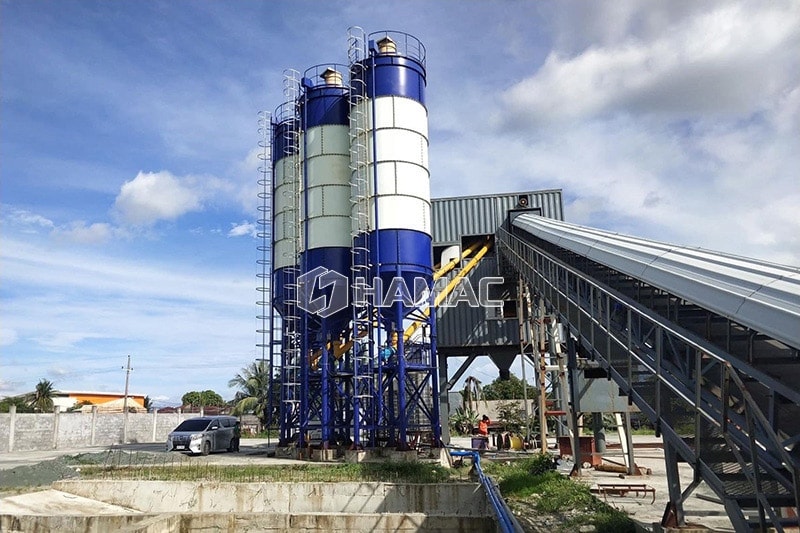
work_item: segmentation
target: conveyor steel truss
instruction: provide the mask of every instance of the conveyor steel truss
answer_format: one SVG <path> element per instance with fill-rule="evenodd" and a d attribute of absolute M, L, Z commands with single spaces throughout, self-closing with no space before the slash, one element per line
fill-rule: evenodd
<path fill-rule="evenodd" d="M 775 416 L 769 416 L 748 390 L 748 385 L 764 378 L 763 374 L 704 340 L 587 275 L 565 264 L 516 235 L 500 227 L 496 241 L 503 256 L 529 284 L 532 290 L 569 330 L 570 364 L 575 365 L 576 355 L 598 361 L 629 398 L 654 423 L 664 442 L 670 502 L 664 514 L 663 525 L 685 525 L 683 503 L 702 480 L 722 499 L 736 531 L 766 530 L 768 525 L 782 532 L 786 526 L 797 526 L 799 463 L 795 448 L 796 436 L 783 434 Z M 694 480 L 682 491 L 677 464 L 680 460 L 690 463 L 694 471 Z M 780 401 L 798 403 L 797 390 L 780 394 Z"/>

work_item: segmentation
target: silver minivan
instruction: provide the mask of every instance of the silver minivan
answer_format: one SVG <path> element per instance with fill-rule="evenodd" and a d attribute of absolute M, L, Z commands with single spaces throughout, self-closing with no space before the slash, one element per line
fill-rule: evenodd
<path fill-rule="evenodd" d="M 184 421 L 169 434 L 166 444 L 166 451 L 178 451 L 206 455 L 215 451 L 238 451 L 239 447 L 240 430 L 239 421 L 236 417 L 227 416 L 193 417 Z"/>

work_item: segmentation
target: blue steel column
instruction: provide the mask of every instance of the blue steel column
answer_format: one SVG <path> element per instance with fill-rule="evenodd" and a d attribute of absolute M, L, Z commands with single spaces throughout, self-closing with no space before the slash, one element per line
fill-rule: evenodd
<path fill-rule="evenodd" d="M 436 309 L 433 304 L 435 299 L 433 291 L 431 291 L 429 320 L 430 330 L 430 341 L 429 364 L 432 368 L 431 375 L 431 379 L 433 410 L 432 422 L 433 430 L 433 440 L 431 444 L 434 447 L 438 447 L 443 446 L 441 435 L 440 408 L 439 387 L 439 381 L 437 349 L 437 342 Z"/>
<path fill-rule="evenodd" d="M 395 314 L 398 318 L 398 322 L 396 326 L 397 338 L 397 346 L 396 350 L 397 364 L 397 380 L 398 410 L 397 415 L 398 449 L 408 449 L 408 440 L 407 436 L 408 428 L 407 403 L 406 393 L 407 373 L 404 332 L 402 316 L 404 316 L 403 303 L 398 301 L 395 306 Z M 399 266 L 396 274 L 399 278 L 401 274 Z"/>
<path fill-rule="evenodd" d="M 328 344 L 330 337 L 324 332 L 327 332 L 327 319 L 323 317 L 321 328 L 323 333 L 322 342 L 321 369 L 321 397 L 322 403 L 320 412 L 321 422 L 321 428 L 322 448 L 327 449 L 331 440 L 332 406 L 330 399 L 330 366 Z"/>

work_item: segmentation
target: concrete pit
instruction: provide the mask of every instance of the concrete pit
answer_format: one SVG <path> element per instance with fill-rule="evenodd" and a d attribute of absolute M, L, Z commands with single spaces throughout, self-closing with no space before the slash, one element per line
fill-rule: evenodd
<path fill-rule="evenodd" d="M 407 484 L 367 482 L 322 483 L 249 483 L 98 480 L 94 481 L 61 481 L 54 484 L 52 490 L 5 498 L 0 517 L 0 531 L 66 531 L 99 532 L 114 530 L 119 532 L 164 533 L 207 530 L 237 532 L 270 531 L 451 531 L 480 532 L 497 530 L 484 490 L 475 483 Z"/>

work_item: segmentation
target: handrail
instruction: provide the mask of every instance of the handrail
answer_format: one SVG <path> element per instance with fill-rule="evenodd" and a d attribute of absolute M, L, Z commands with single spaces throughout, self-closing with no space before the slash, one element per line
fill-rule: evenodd
<path fill-rule="evenodd" d="M 744 380 L 739 372 L 758 379 L 759 372 L 736 358 L 730 358 L 705 341 L 675 327 L 672 323 L 624 296 L 591 279 L 588 275 L 567 265 L 502 228 L 498 228 L 498 241 L 509 260 L 518 269 L 527 266 L 531 271 L 523 274 L 534 276 L 529 281 L 535 285 L 543 285 L 555 302 L 556 307 L 567 305 L 566 311 L 557 310 L 567 322 L 572 322 L 564 313 L 570 313 L 570 306 L 577 312 L 578 324 L 570 324 L 578 336 L 582 337 L 581 314 L 588 318 L 592 327 L 604 332 L 611 341 L 627 350 L 628 383 L 630 387 L 630 370 L 634 365 L 647 369 L 656 377 L 658 386 L 663 386 L 686 402 L 695 406 L 695 415 L 733 433 L 741 434 L 749 443 L 738 440 L 737 445 L 749 446 L 754 465 L 771 456 L 774 467 L 783 466 L 789 475 L 790 491 L 797 505 L 800 501 L 800 493 L 797 485 L 800 475 L 797 464 L 789 454 L 758 403 L 749 392 Z M 699 363 L 701 357 L 705 368 L 694 376 L 698 389 L 692 393 L 683 382 L 678 385 L 665 378 L 663 370 L 668 369 L 668 363 L 662 360 L 658 351 L 654 359 L 648 352 L 655 348 L 637 344 L 632 352 L 630 332 L 633 315 L 649 324 L 660 335 L 678 342 L 695 353 Z M 613 328 L 609 317 L 597 318 L 592 314 L 593 308 L 582 300 L 580 293 L 575 293 L 568 283 L 571 277 L 608 299 L 607 305 L 614 301 L 628 308 L 628 329 L 619 333 Z M 716 406 L 704 402 L 700 405 L 700 382 L 712 365 L 720 368 L 728 386 L 719 394 L 715 394 L 718 402 Z M 731 422 L 733 414 L 728 410 L 734 387 L 745 409 L 746 422 L 749 427 L 749 435 L 745 435 L 741 425 Z M 776 518 L 763 496 L 756 476 L 751 481 L 760 502 L 766 509 L 772 519 Z M 615 380 L 627 380 L 616 368 L 620 363 L 609 359 L 607 363 L 612 375 L 616 374 Z M 797 393 L 791 390 L 789 395 L 777 390 L 789 401 L 797 401 Z M 745 457 L 736 454 L 743 471 L 747 473 Z M 648 405 L 657 418 L 661 416 L 659 404 L 654 409 Z M 546 274 L 554 269 L 559 274 L 553 279 Z M 595 350 L 600 358 L 605 357 Z M 764 453 L 765 457 L 755 457 Z"/>
<path fill-rule="evenodd" d="M 465 457 L 471 457 L 474 468 L 482 485 L 497 518 L 500 528 L 503 533 L 518 533 L 523 531 L 521 527 L 514 517 L 504 500 L 497 486 L 492 479 L 483 472 L 480 462 L 480 455 L 478 451 L 455 450 L 449 449 L 450 456 Z"/>
<path fill-rule="evenodd" d="M 728 359 L 714 347 L 707 343 L 699 342 L 675 328 L 665 319 L 643 308 L 634 302 L 623 302 L 627 305 L 634 307 L 634 311 L 690 347 L 702 353 L 717 364 L 749 374 L 754 370 L 750 367 L 742 368 L 746 365 L 737 359 Z M 759 422 L 766 426 L 767 436 L 781 456 L 782 461 L 792 465 L 793 461 L 766 419 L 757 404 L 749 393 L 743 381 L 737 372 L 730 372 L 731 376 L 738 389 L 742 390 L 745 401 L 758 412 L 757 418 Z M 599 284 L 590 280 L 586 274 L 567 265 L 558 265 L 574 275 L 584 278 L 587 283 L 603 293 L 608 291 Z M 502 228 L 498 228 L 498 233 L 504 233 L 509 237 L 513 237 L 521 244 L 535 251 L 532 245 L 514 236 Z M 525 262 L 525 259 L 508 245 L 502 238 L 501 243 L 508 247 L 510 252 L 520 260 Z M 683 391 L 678 390 L 666 383 L 675 393 L 683 395 Z M 616 340 L 615 336 L 611 330 L 606 332 Z M 622 301 L 619 297 L 609 294 L 613 299 Z M 708 417 L 709 421 L 714 421 L 714 417 Z M 705 414 L 705 410 L 699 411 Z M 602 322 L 599 326 L 603 328 Z"/>

